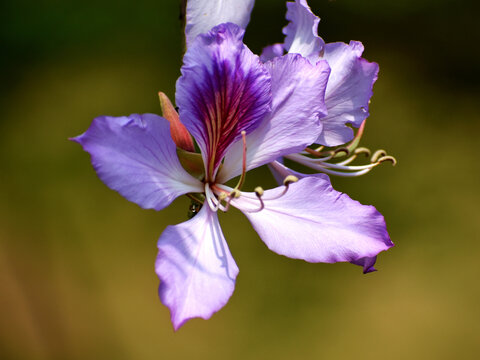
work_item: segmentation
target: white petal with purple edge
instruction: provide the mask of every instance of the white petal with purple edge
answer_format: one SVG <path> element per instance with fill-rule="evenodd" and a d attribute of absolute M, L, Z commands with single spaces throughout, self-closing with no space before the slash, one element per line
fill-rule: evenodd
<path fill-rule="evenodd" d="M 247 135 L 256 128 L 264 117 L 271 109 L 271 82 L 269 73 L 257 57 L 242 43 L 244 30 L 233 24 L 221 24 L 207 34 L 200 35 L 189 48 L 184 57 L 184 64 L 181 69 L 182 75 L 177 82 L 176 103 L 179 108 L 180 119 L 196 140 L 201 150 L 207 168 L 207 176 L 211 175 L 220 163 L 225 153 L 234 142 L 241 138 L 241 132 L 245 131 Z"/>
<path fill-rule="evenodd" d="M 373 85 L 378 75 L 378 64 L 369 62 L 361 57 L 364 49 L 360 42 L 351 41 L 349 45 L 342 43 L 332 43 L 326 44 L 323 59 L 327 60 L 331 68 L 331 72 L 326 91 L 325 101 L 329 114 L 321 120 L 325 128 L 316 143 L 329 146 L 335 146 L 343 144 L 353 139 L 353 130 L 345 125 L 350 124 L 357 128 L 368 116 L 369 101 L 373 93 Z"/>
<path fill-rule="evenodd" d="M 247 143 L 247 168 L 252 169 L 270 162 L 283 155 L 299 152 L 316 140 L 322 129 L 319 117 L 325 116 L 326 112 L 324 101 L 324 93 L 329 73 L 329 68 L 327 62 L 321 61 L 314 65 L 298 54 L 289 54 L 276 58 L 264 64 L 270 72 L 272 80 L 272 112 L 266 116 L 259 127 L 246 137 Z M 223 182 L 241 173 L 242 159 L 242 142 L 237 142 L 228 152 L 219 174 L 219 181 Z"/>
<path fill-rule="evenodd" d="M 235 280 L 239 270 L 231 255 L 221 230 L 216 213 L 211 211 L 208 205 L 205 205 L 195 217 L 188 221 L 174 226 L 168 226 L 161 236 L 158 242 L 159 251 L 156 262 L 156 272 L 160 280 L 159 295 L 162 303 L 170 309 L 172 322 L 176 330 L 182 326 L 185 322 L 194 317 L 209 318 L 226 304 L 233 293 L 235 285 Z"/>
<path fill-rule="evenodd" d="M 186 10 L 186 26 L 185 30 L 187 46 L 200 34 L 209 32 L 214 26 L 228 22 L 233 23 L 245 29 L 250 19 L 250 15 L 254 4 L 254 0 L 188 0 Z"/>
<path fill-rule="evenodd" d="M 327 263 L 356 261 L 362 258 L 375 256 L 380 252 L 388 249 L 393 245 L 387 232 L 383 216 L 372 206 L 366 206 L 333 189 L 327 177 L 306 177 L 295 183 L 290 184 L 288 191 L 282 195 L 284 189 L 280 187 L 265 191 L 262 197 L 265 207 L 259 211 L 260 204 L 254 193 L 243 194 L 237 199 L 232 200 L 231 204 L 238 208 L 246 215 L 261 238 L 272 251 L 291 258 L 302 259 L 309 262 L 323 262 Z"/>
<path fill-rule="evenodd" d="M 290 21 L 288 25 L 284 27 L 283 32 L 286 36 L 284 46 L 288 53 L 297 53 L 309 59 L 314 63 L 318 60 L 325 44 L 322 38 L 319 37 L 317 30 L 320 19 L 312 13 L 306 1 L 307 0 L 297 0 L 294 2 L 287 2 L 287 10 L 286 19 Z"/>
<path fill-rule="evenodd" d="M 176 153 L 176 146 L 171 138 L 168 120 L 153 114 L 134 114 L 127 117 L 114 117 L 104 116 L 96 118 L 86 132 L 72 140 L 81 144 L 84 150 L 90 153 L 93 167 L 102 181 L 109 187 L 143 208 L 159 210 L 169 205 L 176 197 L 189 192 L 203 192 L 203 186 L 201 182 L 190 175 L 181 166 Z"/>

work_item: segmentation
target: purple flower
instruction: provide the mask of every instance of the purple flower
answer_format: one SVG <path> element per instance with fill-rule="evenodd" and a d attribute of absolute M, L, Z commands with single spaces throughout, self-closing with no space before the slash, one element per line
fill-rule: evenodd
<path fill-rule="evenodd" d="M 96 118 L 85 133 L 75 138 L 91 156 L 94 169 L 105 184 L 142 208 L 160 210 L 166 207 L 178 196 L 186 194 L 203 204 L 196 215 L 184 223 L 167 227 L 159 239 L 156 272 L 160 279 L 159 293 L 161 300 L 170 310 L 173 326 L 177 329 L 190 319 L 196 317 L 208 318 L 226 304 L 234 289 L 238 268 L 230 253 L 217 218 L 217 210 L 227 211 L 230 206 L 235 206 L 244 213 L 267 246 L 279 254 L 312 262 L 352 262 L 364 265 L 364 258 L 371 258 L 392 246 L 382 215 L 373 206 L 365 206 L 334 190 L 325 174 L 299 179 L 292 175 L 285 177 L 283 186 L 265 191 L 258 186 L 253 193 L 240 191 L 247 170 L 272 162 L 277 158 L 300 151 L 315 141 L 322 131 L 321 117 L 326 115 L 324 96 L 330 70 L 326 61 L 311 62 L 298 54 L 288 54 L 263 63 L 242 43 L 244 30 L 233 23 L 221 24 L 210 30 L 211 23 L 202 24 L 208 17 L 198 15 L 203 28 L 196 26 L 192 8 L 199 4 L 209 8 L 208 1 L 189 2 L 187 10 L 187 49 L 177 86 L 176 99 L 180 121 L 194 138 L 200 150 L 203 168 L 199 176 L 188 163 L 196 154 L 177 148 L 180 140 L 190 147 L 183 131 L 170 131 L 170 122 L 159 116 L 151 114 Z M 233 11 L 229 14 L 243 27 L 248 21 L 249 11 Z M 226 186 L 224 182 L 238 175 L 241 179 L 235 188 Z M 245 9 L 250 9 L 253 2 L 247 0 Z M 174 129 L 176 121 L 169 119 Z"/>

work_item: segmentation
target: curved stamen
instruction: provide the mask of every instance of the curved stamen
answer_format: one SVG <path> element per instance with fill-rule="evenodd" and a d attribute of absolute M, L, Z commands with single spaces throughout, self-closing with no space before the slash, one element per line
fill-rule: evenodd
<path fill-rule="evenodd" d="M 365 128 L 366 122 L 366 118 L 362 123 L 357 132 L 355 135 L 354 139 L 345 147 L 351 152 L 355 150 L 359 144 L 363 134 Z"/>
<path fill-rule="evenodd" d="M 369 149 L 367 148 L 361 147 L 363 148 L 358 148 L 354 150 L 354 154 L 350 157 L 343 161 L 336 163 L 338 165 L 347 165 L 354 161 L 358 156 L 359 155 L 363 154 L 367 156 L 367 157 L 370 156 L 371 153 Z"/>
<path fill-rule="evenodd" d="M 389 161 L 394 165 L 396 164 L 396 160 L 393 156 L 387 155 L 385 150 L 379 150 L 375 151 L 371 158 L 371 163 L 364 165 L 348 165 L 351 163 L 361 154 L 370 155 L 370 150 L 362 147 L 354 150 L 353 155 L 340 162 L 332 163 L 326 162 L 337 156 L 330 156 L 328 160 L 324 158 L 314 158 L 301 154 L 292 154 L 284 157 L 316 170 L 330 175 L 334 175 L 346 177 L 354 177 L 363 175 L 369 172 L 369 171 L 383 162 Z M 337 154 L 345 149 L 342 148 L 337 150 Z M 306 153 L 312 153 L 312 151 L 306 151 Z"/>
<path fill-rule="evenodd" d="M 242 167 L 242 173 L 240 177 L 239 181 L 236 186 L 235 189 L 241 189 L 245 181 L 246 175 L 246 150 L 247 152 L 246 143 L 246 132 L 244 131 L 241 132 L 243 146 Z"/>
<path fill-rule="evenodd" d="M 331 158 L 333 157 L 337 157 L 348 156 L 350 152 L 348 148 L 344 147 L 333 150 L 320 152 L 309 148 L 305 148 L 305 152 L 309 154 L 318 157 L 316 158 L 321 157 L 327 155 Z"/>
<path fill-rule="evenodd" d="M 392 156 L 388 155 L 384 156 L 383 156 L 376 161 L 379 163 L 381 163 L 386 161 L 390 161 L 392 164 L 392 166 L 395 166 L 397 162 L 396 158 Z"/>
<path fill-rule="evenodd" d="M 383 162 L 389 161 L 396 166 L 396 159 L 387 154 L 385 150 L 378 150 L 374 152 L 370 159 L 370 163 L 363 165 L 350 165 L 359 155 L 363 154 L 368 157 L 372 154 L 368 148 L 358 147 L 361 138 L 365 128 L 366 121 L 363 121 L 354 138 L 350 143 L 340 148 L 328 150 L 328 147 L 325 151 L 325 146 L 321 146 L 316 149 L 305 148 L 302 152 L 285 156 L 287 158 L 310 168 L 330 175 L 334 175 L 346 177 L 354 177 L 364 175 Z M 342 157 L 347 157 L 341 161 L 334 163 L 327 162 Z"/>
<path fill-rule="evenodd" d="M 372 156 L 370 161 L 373 163 L 378 161 L 378 159 L 382 157 L 387 155 L 386 151 L 382 149 L 378 149 L 380 150 L 375 151 L 373 155 Z"/>
<path fill-rule="evenodd" d="M 289 185 L 293 183 L 298 181 L 297 177 L 293 175 L 288 175 L 284 180 L 283 184 L 285 189 L 279 194 L 273 197 L 265 199 L 263 196 L 264 192 L 263 188 L 257 186 L 254 190 L 255 196 L 254 198 L 250 193 L 241 192 L 237 189 L 233 189 L 230 187 L 225 185 L 219 184 L 214 185 L 214 190 L 217 190 L 219 192 L 228 192 L 229 201 L 234 198 L 243 197 L 251 200 L 256 199 L 260 200 L 261 204 L 261 208 L 254 211 L 261 211 L 264 207 L 264 201 L 276 200 L 284 195 L 288 191 Z"/>
<path fill-rule="evenodd" d="M 257 197 L 260 202 L 261 206 L 260 207 L 257 211 L 259 211 L 263 210 L 265 206 L 263 200 L 262 201 L 262 197 L 264 193 L 264 192 L 263 188 L 259 187 L 256 187 L 254 190 L 255 193 Z"/>
<path fill-rule="evenodd" d="M 211 210 L 215 212 L 218 211 L 220 203 L 211 190 L 209 184 L 205 184 L 205 190 L 206 200 Z"/>

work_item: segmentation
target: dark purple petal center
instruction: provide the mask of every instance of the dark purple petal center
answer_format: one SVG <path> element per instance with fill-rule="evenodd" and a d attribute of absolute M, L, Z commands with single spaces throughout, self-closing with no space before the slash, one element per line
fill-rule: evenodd
<path fill-rule="evenodd" d="M 184 59 L 185 64 L 181 71 L 183 75 L 179 80 L 177 86 L 177 104 L 180 108 L 180 117 L 182 121 L 195 138 L 204 154 L 208 180 L 213 180 L 215 172 L 229 147 L 241 138 L 241 131 L 249 133 L 255 129 L 263 118 L 271 110 L 271 92 L 270 75 L 258 58 L 242 42 L 243 30 L 232 24 L 223 24 L 214 28 L 210 33 L 200 36 L 187 52 Z"/>

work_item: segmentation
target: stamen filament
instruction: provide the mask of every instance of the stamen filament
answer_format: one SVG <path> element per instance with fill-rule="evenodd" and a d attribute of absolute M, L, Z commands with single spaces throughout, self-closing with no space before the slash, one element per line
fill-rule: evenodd
<path fill-rule="evenodd" d="M 366 122 L 366 118 L 362 123 L 357 132 L 354 138 L 346 147 L 350 152 L 351 152 L 356 149 L 359 144 L 365 128 Z"/>
<path fill-rule="evenodd" d="M 340 176 L 349 177 L 359 176 L 365 174 L 371 170 L 375 166 L 379 165 L 379 163 L 370 164 L 365 166 L 356 166 L 358 167 L 350 166 L 335 166 L 335 164 L 324 163 L 318 164 L 310 160 L 314 160 L 303 156 L 296 154 L 292 154 L 285 157 L 311 168 L 331 175 L 336 175 Z M 341 172 L 330 170 L 330 168 L 348 171 L 358 170 L 360 171 L 348 172 Z"/>
<path fill-rule="evenodd" d="M 325 155 L 329 155 L 329 160 L 333 157 L 337 157 L 348 156 L 350 152 L 348 148 L 343 147 L 338 149 L 327 151 L 321 152 L 309 148 L 305 148 L 305 152 L 318 158 L 323 156 Z M 346 153 L 342 155 L 339 155 L 343 153 Z"/>
<path fill-rule="evenodd" d="M 246 143 L 246 132 L 244 131 L 241 132 L 242 137 L 243 147 L 242 166 L 242 173 L 240 177 L 239 181 L 236 186 L 235 189 L 241 189 L 245 181 L 246 175 L 246 150 L 247 152 Z"/>
<path fill-rule="evenodd" d="M 385 150 L 381 149 L 376 151 L 375 151 L 371 158 L 371 162 L 376 162 L 382 157 L 386 156 L 387 154 Z"/>
<path fill-rule="evenodd" d="M 200 199 L 193 194 L 192 193 L 188 193 L 185 195 L 194 201 L 198 203 L 203 205 L 204 203 L 204 201 Z"/>
<path fill-rule="evenodd" d="M 219 208 L 219 202 L 211 190 L 209 185 L 208 182 L 205 186 L 205 188 L 206 200 L 212 211 L 216 212 Z"/>
<path fill-rule="evenodd" d="M 334 175 L 342 177 L 355 177 L 363 175 L 371 171 L 373 168 L 362 170 L 355 172 L 345 172 L 335 171 L 325 168 L 320 168 L 322 169 L 315 169 L 319 171 L 329 175 Z"/>
<path fill-rule="evenodd" d="M 257 212 L 263 210 L 265 206 L 263 201 L 262 198 L 264 192 L 263 188 L 259 187 L 258 187 L 256 188 L 255 189 L 255 193 L 257 197 L 261 204 L 260 208 L 257 211 Z"/>

